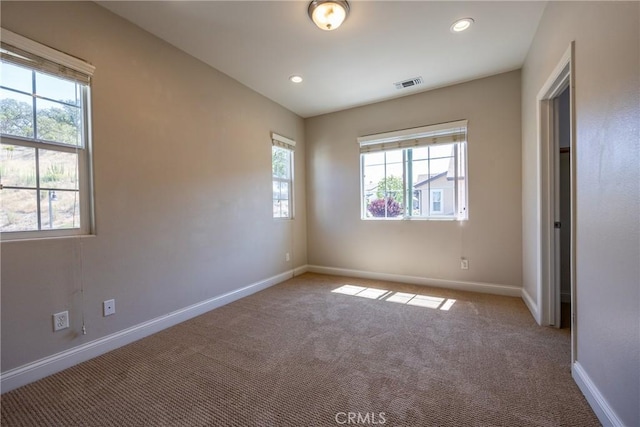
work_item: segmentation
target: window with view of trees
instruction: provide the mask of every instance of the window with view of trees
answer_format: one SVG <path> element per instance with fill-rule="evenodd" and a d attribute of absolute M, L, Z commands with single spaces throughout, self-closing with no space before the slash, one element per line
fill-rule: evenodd
<path fill-rule="evenodd" d="M 466 121 L 457 122 L 368 136 L 359 138 L 361 158 L 362 219 L 467 219 L 466 140 Z"/>
<path fill-rule="evenodd" d="M 293 218 L 293 206 L 292 202 L 293 182 L 293 150 L 295 142 L 279 135 L 273 134 L 272 139 L 273 143 L 272 150 L 272 160 L 273 214 L 273 218 L 280 218 L 289 219 Z"/>
<path fill-rule="evenodd" d="M 0 177 L 2 201 L 0 212 L 0 229 L 3 239 L 71 235 L 89 232 L 89 199 L 90 195 L 88 137 L 88 91 L 89 75 L 76 72 L 47 58 L 38 57 L 5 42 L 4 29 L 0 66 Z M 27 48 L 36 43 L 11 33 L 7 33 L 20 44 L 25 39 Z M 66 55 L 42 46 L 45 53 L 65 59 Z"/>

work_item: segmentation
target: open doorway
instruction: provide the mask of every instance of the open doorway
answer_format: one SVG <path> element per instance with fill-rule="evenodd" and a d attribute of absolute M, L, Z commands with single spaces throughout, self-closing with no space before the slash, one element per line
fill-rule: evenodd
<path fill-rule="evenodd" d="M 560 287 L 560 322 L 556 327 L 565 328 L 571 328 L 571 203 L 571 129 L 570 106 L 570 87 L 567 86 L 561 94 L 554 99 L 557 121 L 557 142 L 558 168 L 557 173 L 558 187 L 558 216 L 560 224 L 559 232 L 560 234 L 556 249 L 559 253 L 559 263 L 555 268 L 559 269 Z"/>
<path fill-rule="evenodd" d="M 571 329 L 572 363 L 576 360 L 576 335 L 575 236 L 575 123 L 573 116 L 575 93 L 573 66 L 573 51 L 574 47 L 573 42 L 538 94 L 539 143 L 540 157 L 539 167 L 540 235 L 539 243 L 540 253 L 538 296 L 540 303 L 539 324 L 556 327 L 567 327 Z"/>

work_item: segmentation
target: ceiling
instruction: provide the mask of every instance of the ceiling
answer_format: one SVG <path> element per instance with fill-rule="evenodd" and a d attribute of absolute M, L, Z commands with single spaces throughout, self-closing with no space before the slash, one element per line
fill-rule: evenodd
<path fill-rule="evenodd" d="M 351 13 L 341 27 L 331 32 L 319 30 L 307 16 L 308 1 L 100 1 L 99 4 L 226 74 L 252 89 L 305 118 L 471 80 L 521 68 L 546 3 L 542 1 L 350 1 Z M 449 29 L 455 19 L 470 17 L 476 21 L 468 31 L 454 34 Z M 421 76 L 425 83 L 409 88 L 397 90 L 393 83 Z M 304 82 L 297 84 L 288 81 L 292 74 L 302 75 Z"/>

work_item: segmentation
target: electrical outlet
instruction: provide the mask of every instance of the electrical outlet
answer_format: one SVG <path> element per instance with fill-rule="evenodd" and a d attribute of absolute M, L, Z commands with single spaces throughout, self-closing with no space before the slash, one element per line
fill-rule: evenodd
<path fill-rule="evenodd" d="M 290 254 L 288 251 L 285 255 L 285 261 L 288 262 L 290 261 Z"/>
<path fill-rule="evenodd" d="M 57 331 L 68 328 L 69 326 L 69 315 L 68 311 L 64 311 L 59 313 L 53 314 L 53 328 L 54 332 Z"/>
<path fill-rule="evenodd" d="M 464 270 L 468 270 L 469 268 L 469 264 L 467 259 L 465 258 L 461 258 L 460 263 L 460 268 Z"/>
<path fill-rule="evenodd" d="M 104 317 L 109 316 L 115 314 L 115 301 L 114 299 L 110 299 L 103 302 L 103 315 Z"/>

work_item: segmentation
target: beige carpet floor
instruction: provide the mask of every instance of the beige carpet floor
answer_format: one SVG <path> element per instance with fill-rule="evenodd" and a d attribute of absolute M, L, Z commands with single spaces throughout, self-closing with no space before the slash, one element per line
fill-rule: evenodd
<path fill-rule="evenodd" d="M 31 384 L 1 395 L 1 420 L 3 426 L 307 426 L 372 425 L 399 426 L 595 426 L 600 424 L 570 376 L 570 331 L 537 326 L 520 299 L 376 281 L 307 274 L 298 277 Z"/>

